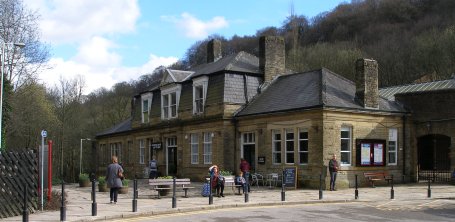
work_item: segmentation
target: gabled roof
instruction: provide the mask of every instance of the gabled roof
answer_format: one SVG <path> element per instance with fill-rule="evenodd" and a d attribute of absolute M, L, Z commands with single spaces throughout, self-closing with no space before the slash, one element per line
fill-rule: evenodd
<path fill-rule="evenodd" d="M 276 79 L 260 94 L 250 103 L 245 106 L 236 116 L 244 116 L 296 110 L 301 109 L 309 109 L 317 107 L 327 107 L 366 110 L 376 111 L 373 109 L 366 109 L 355 101 L 355 84 L 351 81 L 324 68 L 317 70 L 308 72 L 285 75 L 280 76 Z M 379 103 L 379 111 L 394 112 L 404 112 L 404 109 L 400 107 L 397 103 L 388 101 L 384 98 L 380 98 Z"/>
<path fill-rule="evenodd" d="M 446 89 L 455 89 L 455 78 L 452 78 L 452 79 L 430 82 L 414 84 L 403 85 L 399 86 L 395 86 L 379 89 L 379 95 L 387 99 L 393 101 L 395 100 L 395 95 L 398 94 L 408 93 L 415 92 L 419 92 L 432 91 Z"/>
<path fill-rule="evenodd" d="M 259 67 L 259 59 L 255 56 L 242 51 L 237 53 L 224 57 L 212 63 L 203 64 L 195 67 L 190 70 L 195 72 L 191 77 L 193 78 L 202 75 L 207 75 L 218 72 L 223 71 L 231 71 L 238 72 L 255 73 L 260 74 Z"/>
<path fill-rule="evenodd" d="M 97 134 L 96 136 L 110 135 L 111 134 L 124 132 L 129 131 L 132 129 L 131 122 L 132 122 L 132 118 L 131 117 L 118 124 L 102 132 Z"/>
<path fill-rule="evenodd" d="M 178 70 L 166 69 L 162 78 L 161 85 L 161 86 L 166 85 L 172 83 L 179 83 L 185 80 L 195 73 L 192 71 L 186 71 Z"/>

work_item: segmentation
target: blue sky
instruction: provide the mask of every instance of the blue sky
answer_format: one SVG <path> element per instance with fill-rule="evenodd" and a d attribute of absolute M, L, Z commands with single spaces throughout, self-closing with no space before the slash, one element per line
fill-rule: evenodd
<path fill-rule="evenodd" d="M 57 0 L 23 0 L 26 7 L 37 11 L 41 16 L 39 23 L 42 35 L 41 39 L 50 44 L 52 57 L 49 62 L 52 69 L 43 71 L 40 75 L 41 80 L 47 82 L 49 86 L 53 86 L 62 78 L 68 80 L 75 78 L 82 78 L 86 81 L 84 93 L 89 93 L 101 87 L 110 88 L 113 84 L 124 81 L 137 80 L 140 75 L 152 72 L 158 65 L 169 65 L 183 57 L 187 49 L 197 41 L 204 39 L 211 34 L 219 34 L 229 39 L 234 35 L 254 35 L 257 30 L 270 26 L 279 27 L 289 14 L 293 5 L 295 14 L 304 15 L 311 18 L 322 12 L 329 11 L 344 1 L 336 0 L 236 0 L 222 1 L 196 0 L 192 1 L 184 0 L 79 0 L 75 1 Z"/>

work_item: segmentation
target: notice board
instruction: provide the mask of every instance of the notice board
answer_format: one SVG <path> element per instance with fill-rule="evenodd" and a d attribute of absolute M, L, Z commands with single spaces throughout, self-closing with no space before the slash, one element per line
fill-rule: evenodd
<path fill-rule="evenodd" d="M 284 175 L 283 176 L 283 180 L 287 188 L 292 188 L 296 189 L 297 185 L 297 167 L 285 167 L 283 170 Z"/>

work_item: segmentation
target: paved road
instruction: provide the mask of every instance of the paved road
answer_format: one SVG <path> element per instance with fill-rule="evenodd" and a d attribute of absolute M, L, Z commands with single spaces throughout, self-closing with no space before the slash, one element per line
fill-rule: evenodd
<path fill-rule="evenodd" d="M 124 219 L 117 221 L 140 222 L 150 221 L 165 222 L 200 221 L 207 222 L 266 222 L 270 221 L 277 222 L 309 221 L 313 222 L 342 221 L 401 221 L 399 222 L 423 221 L 428 222 L 455 221 L 455 201 L 448 199 L 438 199 L 434 200 L 422 200 L 418 202 L 394 201 L 395 200 L 363 204 L 355 203 L 320 203 L 300 205 L 268 206 L 258 206 L 239 208 L 229 208 L 212 210 L 208 210 L 162 215 Z"/>

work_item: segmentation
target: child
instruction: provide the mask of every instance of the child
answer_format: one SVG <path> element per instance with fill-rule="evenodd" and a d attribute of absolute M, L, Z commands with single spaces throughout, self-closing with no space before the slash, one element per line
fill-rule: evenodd
<path fill-rule="evenodd" d="M 245 192 L 245 188 L 246 182 L 244 176 L 243 178 L 243 173 L 241 170 L 238 174 L 238 175 L 235 180 L 235 184 L 238 185 L 242 185 L 243 190 L 243 194 Z"/>

